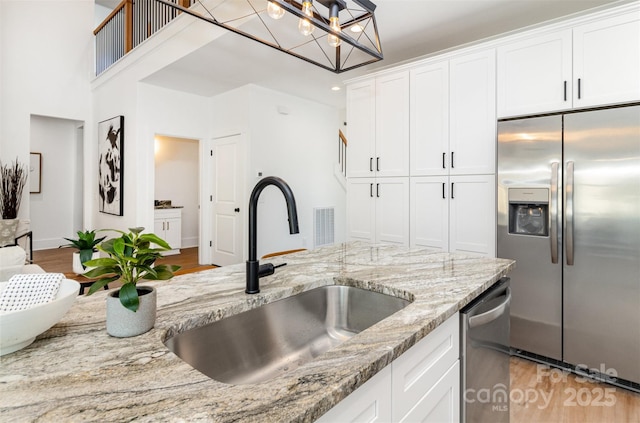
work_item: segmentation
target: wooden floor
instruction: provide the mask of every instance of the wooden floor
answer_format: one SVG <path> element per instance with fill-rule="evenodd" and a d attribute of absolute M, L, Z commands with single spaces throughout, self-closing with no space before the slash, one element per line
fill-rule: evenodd
<path fill-rule="evenodd" d="M 573 375 L 517 357 L 512 357 L 510 369 L 511 377 L 511 394 L 510 411 L 511 423 L 640 423 L 640 395 L 624 389 L 584 380 Z M 49 272 L 65 273 L 68 277 L 86 281 L 84 277 L 73 274 L 71 264 L 72 248 L 34 251 L 34 262 Z M 181 265 L 180 273 L 187 273 L 212 267 L 198 265 L 198 248 L 181 249 L 181 254 L 164 257 L 157 262 Z"/>

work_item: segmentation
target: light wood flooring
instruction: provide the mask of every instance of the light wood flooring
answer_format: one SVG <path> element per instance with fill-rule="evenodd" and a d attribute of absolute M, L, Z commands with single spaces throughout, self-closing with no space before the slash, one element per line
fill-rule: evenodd
<path fill-rule="evenodd" d="M 511 380 L 511 394 L 510 411 L 511 423 L 640 423 L 640 394 L 610 385 L 585 381 L 574 375 L 517 357 L 512 357 L 510 366 Z M 80 280 L 87 279 L 72 273 L 71 257 L 74 250 L 69 248 L 34 251 L 34 263 L 40 265 L 45 271 L 65 273 L 68 277 Z M 198 248 L 182 248 L 181 254 L 164 257 L 157 262 L 181 265 L 180 274 L 211 268 L 211 266 L 199 266 L 198 261 Z"/>

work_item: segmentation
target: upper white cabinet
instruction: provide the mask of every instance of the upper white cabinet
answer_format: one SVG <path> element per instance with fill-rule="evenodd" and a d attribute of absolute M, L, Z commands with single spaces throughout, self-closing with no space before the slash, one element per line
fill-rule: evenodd
<path fill-rule="evenodd" d="M 347 134 L 349 149 L 347 161 L 347 173 L 349 177 L 367 177 L 408 176 L 409 164 L 409 75 L 408 70 L 383 76 L 348 86 L 347 91 Z"/>
<path fill-rule="evenodd" d="M 476 53 L 470 54 L 450 60 L 450 140 L 449 144 L 451 152 L 450 163 L 450 174 L 454 175 L 469 174 L 495 174 L 496 138 L 496 87 L 495 50 L 491 49 Z"/>
<path fill-rule="evenodd" d="M 640 100 L 640 13 L 635 12 L 575 27 L 573 35 L 574 84 L 578 83 L 577 90 L 574 85 L 574 107 L 582 107 Z"/>
<path fill-rule="evenodd" d="M 572 91 L 572 60 L 571 56 L 572 40 L 571 29 L 531 38 L 497 48 L 497 77 L 498 81 L 497 88 L 498 117 L 530 114 L 548 110 L 559 110 L 571 107 Z"/>
<path fill-rule="evenodd" d="M 499 47 L 497 52 L 498 74 L 498 117 L 504 117 L 555 111 L 565 109 L 598 106 L 640 100 L 640 23 L 640 13 L 633 12 L 598 20 L 571 28 L 550 33 L 542 33 Z"/>
<path fill-rule="evenodd" d="M 495 53 L 493 49 L 458 57 L 451 60 L 430 63 L 411 70 L 410 75 L 410 114 L 411 176 L 424 176 L 458 174 L 491 174 L 495 172 L 495 120 Z"/>

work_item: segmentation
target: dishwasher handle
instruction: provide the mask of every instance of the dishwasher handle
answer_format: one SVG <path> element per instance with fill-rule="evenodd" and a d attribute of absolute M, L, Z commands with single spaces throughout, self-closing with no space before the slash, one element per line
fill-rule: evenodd
<path fill-rule="evenodd" d="M 499 318 L 504 315 L 510 302 L 511 298 L 511 290 L 508 286 L 505 291 L 504 300 L 500 302 L 497 306 L 492 309 L 482 313 L 475 315 L 469 316 L 468 321 L 469 328 L 472 328 L 485 325 Z"/>

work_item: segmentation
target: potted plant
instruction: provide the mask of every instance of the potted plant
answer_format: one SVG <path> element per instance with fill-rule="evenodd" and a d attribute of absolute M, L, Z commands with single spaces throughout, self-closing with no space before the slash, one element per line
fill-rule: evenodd
<path fill-rule="evenodd" d="M 23 189 L 27 182 L 28 172 L 26 165 L 20 164 L 17 159 L 9 164 L 3 164 L 0 160 L 1 187 L 0 185 L 0 214 L 2 218 L 0 221 L 0 247 L 14 244 L 16 231 L 18 226 L 18 221 L 17 217 L 22 197 Z"/>
<path fill-rule="evenodd" d="M 96 234 L 93 230 L 91 231 L 78 231 L 77 233 L 78 239 L 63 238 L 71 243 L 69 244 L 62 245 L 58 248 L 64 248 L 68 247 L 77 249 L 78 251 L 73 253 L 73 271 L 77 274 L 83 274 L 86 270 L 85 262 L 99 257 L 99 253 L 96 246 L 107 237 L 95 238 Z"/>
<path fill-rule="evenodd" d="M 161 256 L 161 252 L 172 249 L 168 243 L 153 233 L 142 234 L 144 227 L 130 228 L 128 232 L 112 230 L 121 234 L 119 237 L 110 239 L 98 245 L 98 250 L 106 253 L 108 257 L 89 260 L 84 264 L 94 268 L 83 274 L 90 278 L 101 278 L 92 284 L 87 295 L 91 295 L 109 283 L 118 280 L 123 284 L 119 289 L 108 294 L 107 299 L 107 332 L 111 335 L 117 337 L 126 337 L 135 336 L 146 332 L 154 326 L 156 311 L 156 291 L 153 287 L 136 285 L 141 280 L 167 280 L 173 277 L 173 273 L 181 267 L 165 264 L 154 266 L 156 260 Z M 152 248 L 152 244 L 156 244 L 157 248 Z"/>

